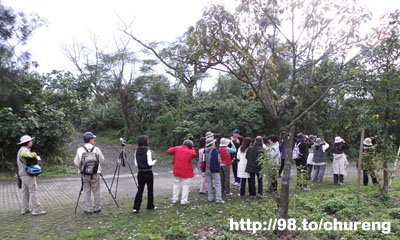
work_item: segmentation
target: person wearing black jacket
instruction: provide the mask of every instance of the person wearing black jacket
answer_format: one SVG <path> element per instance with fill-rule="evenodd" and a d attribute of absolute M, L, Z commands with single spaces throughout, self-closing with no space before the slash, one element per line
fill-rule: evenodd
<path fill-rule="evenodd" d="M 262 174 L 260 174 L 261 168 L 262 170 L 261 165 L 259 161 L 258 160 L 259 155 L 265 151 L 263 140 L 262 136 L 257 136 L 259 137 L 256 137 L 254 145 L 247 150 L 246 154 L 247 164 L 244 172 L 248 172 L 250 174 L 249 185 L 250 196 L 252 199 L 259 198 L 259 199 L 263 197 L 263 191 Z M 258 194 L 256 197 L 256 189 L 255 184 L 256 186 L 255 179 L 257 176 L 258 188 Z"/>
<path fill-rule="evenodd" d="M 309 142 L 302 133 L 298 133 L 297 136 L 297 140 L 294 147 L 293 152 L 297 151 L 298 148 L 298 152 L 297 157 L 294 153 L 293 159 L 295 160 L 297 168 L 297 186 L 304 190 L 307 190 L 307 160 L 309 152 L 309 147 L 312 143 Z"/>
<path fill-rule="evenodd" d="M 233 181 L 234 186 L 239 187 L 240 187 L 240 180 L 241 180 L 237 175 L 238 164 L 239 160 L 237 156 L 237 152 L 233 153 L 231 153 L 232 165 L 232 169 L 234 177 L 234 183 Z M 239 149 L 243 141 L 243 137 L 240 134 L 240 130 L 236 129 L 237 130 L 234 130 L 231 138 L 232 142 L 235 146 L 236 149 Z M 227 146 L 230 147 L 231 144 Z"/>
<path fill-rule="evenodd" d="M 135 199 L 133 208 L 133 212 L 137 214 L 140 209 L 141 204 L 145 185 L 147 185 L 148 194 L 147 205 L 147 210 L 153 210 L 157 208 L 154 205 L 153 188 L 154 182 L 154 178 L 152 168 L 157 161 L 152 159 L 151 151 L 148 147 L 149 143 L 149 138 L 146 136 L 140 136 L 137 141 L 138 147 L 135 153 L 135 157 L 134 162 L 138 169 L 138 176 L 137 174 L 138 182 L 138 190 Z"/>

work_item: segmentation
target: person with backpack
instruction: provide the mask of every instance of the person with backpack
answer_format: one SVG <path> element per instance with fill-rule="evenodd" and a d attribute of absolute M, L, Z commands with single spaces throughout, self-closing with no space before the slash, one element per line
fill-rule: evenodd
<path fill-rule="evenodd" d="M 294 146 L 292 153 L 292 159 L 296 162 L 297 170 L 297 187 L 301 188 L 303 190 L 308 190 L 307 187 L 307 161 L 309 150 L 309 146 L 310 144 L 302 133 L 298 133 L 297 136 L 297 140 Z"/>
<path fill-rule="evenodd" d="M 369 137 L 364 139 L 363 144 L 362 166 L 363 174 L 363 182 L 364 186 L 367 186 L 369 181 L 369 175 L 371 176 L 372 182 L 375 185 L 379 184 L 375 173 L 376 165 L 374 161 L 376 154 L 376 147 L 373 143 L 371 138 L 369 138 Z"/>
<path fill-rule="evenodd" d="M 36 153 L 31 151 L 33 144 L 33 138 L 28 135 L 25 135 L 20 138 L 18 145 L 22 145 L 21 146 L 17 154 L 18 175 L 21 180 L 22 206 L 21 214 L 24 215 L 30 213 L 29 202 L 32 204 L 32 215 L 35 216 L 46 214 L 46 211 L 41 210 L 39 202 L 37 195 L 37 174 L 32 172 L 27 169 L 38 165 L 40 158 Z M 38 173 L 42 172 L 40 170 Z M 37 167 L 39 169 L 41 168 Z"/>
<path fill-rule="evenodd" d="M 152 170 L 152 166 L 156 164 L 157 160 L 152 160 L 152 153 L 149 147 L 149 138 L 144 135 L 139 137 L 137 141 L 138 147 L 135 153 L 134 162 L 138 169 L 138 173 L 137 177 L 138 181 L 138 190 L 134 201 L 133 212 L 138 213 L 140 209 L 141 204 L 145 185 L 147 185 L 147 191 L 148 189 L 147 198 L 147 210 L 155 210 L 156 208 L 154 205 L 154 197 L 153 190 L 154 178 Z"/>
<path fill-rule="evenodd" d="M 175 204 L 177 203 L 181 189 L 182 191 L 181 205 L 185 205 L 191 203 L 188 201 L 190 178 L 194 177 L 194 174 L 192 162 L 192 158 L 196 157 L 197 154 L 193 147 L 193 142 L 190 140 L 185 140 L 182 145 L 168 148 L 167 154 L 173 156 L 172 162 L 173 170 L 173 174 L 175 178 L 173 189 L 172 203 Z"/>
<path fill-rule="evenodd" d="M 78 168 L 81 175 L 81 179 L 83 187 L 84 197 L 84 211 L 86 214 L 101 213 L 100 183 L 100 174 L 102 169 L 100 164 L 105 160 L 104 156 L 99 148 L 94 146 L 96 136 L 91 132 L 85 132 L 83 136 L 84 146 L 78 148 L 74 161 L 74 163 Z M 91 194 L 93 193 L 94 201 L 92 205 Z"/>
<path fill-rule="evenodd" d="M 346 157 L 345 150 L 349 149 L 348 145 L 345 142 L 342 138 L 338 136 L 339 137 L 335 137 L 334 144 L 332 150 L 333 156 L 332 169 L 334 176 L 334 185 L 344 185 L 344 177 L 347 173 L 346 168 L 348 164 L 347 155 Z"/>
<path fill-rule="evenodd" d="M 221 138 L 219 147 L 219 151 L 221 158 L 221 165 L 220 163 L 221 168 L 220 170 L 221 176 L 222 192 L 227 195 L 233 195 L 230 190 L 230 176 L 232 161 L 231 155 L 232 153 L 236 153 L 237 150 L 234 143 L 233 145 L 232 140 L 225 138 Z M 232 145 L 229 148 L 228 145 Z"/>
<path fill-rule="evenodd" d="M 253 145 L 253 146 L 248 149 L 246 153 L 247 164 L 245 170 L 250 175 L 249 184 L 250 198 L 253 199 L 259 199 L 263 198 L 263 183 L 262 174 L 260 173 L 262 168 L 258 158 L 265 150 L 263 139 L 261 136 L 257 136 Z M 258 191 L 258 195 L 256 195 L 256 178 L 257 176 L 258 187 L 257 185 Z"/>
<path fill-rule="evenodd" d="M 215 144 L 216 141 L 213 136 L 207 136 L 206 141 L 206 146 L 204 150 L 203 155 L 204 163 L 202 171 L 205 173 L 207 186 L 208 201 L 213 203 L 214 199 L 213 192 L 213 187 L 215 190 L 215 197 L 216 203 L 225 203 L 222 199 L 222 194 L 220 174 L 220 169 L 221 157 L 219 152 Z"/>
<path fill-rule="evenodd" d="M 250 180 L 250 175 L 249 173 L 245 171 L 247 164 L 248 160 L 247 162 L 246 155 L 247 151 L 252 144 L 253 140 L 251 138 L 247 137 L 243 140 L 242 145 L 241 145 L 237 154 L 237 157 L 239 161 L 238 164 L 238 176 L 241 180 L 240 179 L 241 184 L 240 189 L 240 197 L 244 197 L 245 195 L 246 182 L 248 182 L 249 188 L 249 194 L 250 192 L 250 185 L 249 178 Z"/>
<path fill-rule="evenodd" d="M 329 144 L 325 142 L 322 138 L 317 138 L 311 148 L 313 152 L 313 157 L 312 161 L 313 161 L 312 181 L 317 182 L 322 182 L 325 173 L 327 156 L 326 152 L 329 147 Z"/>

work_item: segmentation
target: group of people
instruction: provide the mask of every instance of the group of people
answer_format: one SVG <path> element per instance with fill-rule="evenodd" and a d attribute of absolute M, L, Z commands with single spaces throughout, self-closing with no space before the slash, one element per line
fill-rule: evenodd
<path fill-rule="evenodd" d="M 260 154 L 267 154 L 269 160 L 276 168 L 276 174 L 271 175 L 269 191 L 273 192 L 277 191 L 277 179 L 282 173 L 285 161 L 285 154 L 286 148 L 284 142 L 279 142 L 275 135 L 268 136 L 265 145 L 263 137 L 259 136 L 254 139 L 241 136 L 240 131 L 235 129 L 230 138 L 221 138 L 217 147 L 217 135 L 209 131 L 199 140 L 199 148 L 196 152 L 192 140 L 185 140 L 182 145 L 168 148 L 167 153 L 172 156 L 172 166 L 174 179 L 172 203 L 177 204 L 181 193 L 180 204 L 186 205 L 190 203 L 188 199 L 189 193 L 190 180 L 194 175 L 192 160 L 198 156 L 197 168 L 201 171 L 201 180 L 199 194 L 207 195 L 209 202 L 224 203 L 223 195 L 232 196 L 231 185 L 240 188 L 240 197 L 244 197 L 246 193 L 246 183 L 248 187 L 248 192 L 251 199 L 260 199 L 264 197 L 263 190 L 263 175 L 261 171 L 263 166 L 260 162 Z M 329 148 L 333 156 L 333 181 L 335 185 L 343 185 L 348 163 L 345 151 L 350 148 L 341 137 L 336 137 L 332 147 L 320 137 L 298 133 L 292 151 L 292 158 L 295 162 L 297 167 L 297 186 L 302 189 L 307 189 L 307 180 L 322 182 L 325 174 L 328 150 Z M 74 161 L 81 174 L 82 184 L 84 195 L 84 213 L 91 214 L 101 212 L 100 185 L 101 163 L 105 160 L 100 148 L 94 146 L 96 136 L 89 131 L 83 134 L 84 145 L 78 148 Z M 17 154 L 18 175 L 21 180 L 20 188 L 22 188 L 22 215 L 30 212 L 34 215 L 44 215 L 46 211 L 41 210 L 37 195 L 37 175 L 28 174 L 26 169 L 30 162 L 37 164 L 40 160 L 37 154 L 31 151 L 34 138 L 24 135 L 18 144 L 22 145 Z M 140 136 L 137 141 L 138 146 L 134 155 L 134 163 L 138 170 L 138 189 L 134 201 L 133 212 L 138 213 L 141 206 L 144 189 L 147 185 L 147 210 L 153 210 L 157 208 L 154 204 L 154 177 L 152 168 L 156 163 L 149 148 L 149 138 L 145 136 Z M 366 138 L 364 142 L 363 165 L 362 163 L 364 185 L 368 185 L 368 175 L 371 176 L 373 184 L 378 184 L 374 169 L 375 148 L 371 138 Z M 231 184 L 231 171 L 233 171 L 233 181 Z M 29 209 L 29 201 L 34 209 Z M 94 203 L 90 200 L 93 193 Z"/>

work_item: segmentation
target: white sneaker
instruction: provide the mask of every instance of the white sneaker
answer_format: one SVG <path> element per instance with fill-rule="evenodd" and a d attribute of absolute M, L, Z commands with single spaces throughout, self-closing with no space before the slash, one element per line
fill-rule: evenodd
<path fill-rule="evenodd" d="M 28 209 L 25 209 L 21 211 L 21 215 L 23 215 L 27 214 L 31 212 L 31 209 L 27 208 Z"/>
<path fill-rule="evenodd" d="M 190 201 L 185 201 L 181 202 L 181 205 L 185 205 L 190 204 Z"/>
<path fill-rule="evenodd" d="M 138 210 L 137 209 L 133 209 L 133 213 L 138 213 Z"/>
<path fill-rule="evenodd" d="M 221 200 L 217 200 L 216 203 L 218 204 L 222 204 L 226 202 L 222 200 Z"/>
<path fill-rule="evenodd" d="M 36 210 L 32 211 L 32 215 L 35 216 L 43 215 L 47 213 L 46 211 L 40 210 L 38 210 L 34 211 Z"/>
<path fill-rule="evenodd" d="M 173 200 L 172 203 L 173 204 L 177 204 L 177 201 Z"/>

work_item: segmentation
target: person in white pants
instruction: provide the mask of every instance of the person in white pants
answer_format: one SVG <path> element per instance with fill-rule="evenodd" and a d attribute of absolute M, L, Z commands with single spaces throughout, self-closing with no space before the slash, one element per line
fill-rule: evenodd
<path fill-rule="evenodd" d="M 190 140 L 185 140 L 182 145 L 170 148 L 166 151 L 169 155 L 173 155 L 172 166 L 173 164 L 173 174 L 175 178 L 174 183 L 173 192 L 172 203 L 177 203 L 181 189 L 182 189 L 182 193 L 181 204 L 187 204 L 189 203 L 188 199 L 190 179 L 194 176 L 194 173 L 192 163 L 192 158 L 197 156 L 196 152 L 193 147 L 193 142 Z"/>

